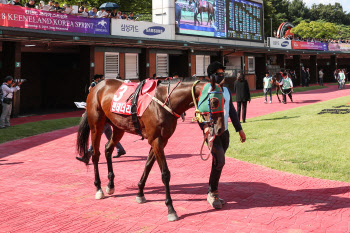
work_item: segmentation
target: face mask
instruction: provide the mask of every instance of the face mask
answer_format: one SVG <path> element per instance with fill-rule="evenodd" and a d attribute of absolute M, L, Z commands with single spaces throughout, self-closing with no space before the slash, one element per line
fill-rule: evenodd
<path fill-rule="evenodd" d="M 223 80 L 225 77 L 223 72 L 219 72 L 221 73 L 216 73 L 213 75 L 217 84 L 220 84 Z"/>

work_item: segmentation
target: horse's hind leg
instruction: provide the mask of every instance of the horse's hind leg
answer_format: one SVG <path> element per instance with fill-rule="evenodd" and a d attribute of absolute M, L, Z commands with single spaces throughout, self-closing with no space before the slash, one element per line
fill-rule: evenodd
<path fill-rule="evenodd" d="M 109 195 L 112 195 L 114 192 L 115 191 L 114 180 L 115 174 L 114 176 L 112 161 L 111 157 L 115 147 L 122 137 L 124 133 L 124 132 L 113 126 L 113 132 L 114 133 L 105 131 L 107 138 L 109 134 L 110 139 L 105 148 L 105 155 L 107 163 L 108 169 L 108 176 L 109 182 L 107 186 L 106 191 Z M 106 126 L 108 126 L 107 130 L 111 131 L 111 129 L 109 125 Z"/>
<path fill-rule="evenodd" d="M 95 182 L 94 183 L 97 191 L 95 197 L 95 199 L 102 199 L 104 198 L 104 194 L 101 188 L 101 182 L 99 174 L 98 164 L 100 156 L 100 152 L 99 149 L 100 145 L 101 137 L 105 123 L 105 119 L 101 120 L 97 118 L 96 122 L 93 122 L 94 127 L 91 130 L 91 138 L 94 152 L 92 157 L 92 161 L 94 165 Z"/>
<path fill-rule="evenodd" d="M 162 176 L 162 180 L 165 186 L 166 198 L 166 199 L 165 203 L 168 208 L 168 221 L 175 221 L 179 219 L 173 205 L 170 193 L 170 189 L 169 184 L 171 175 L 166 161 L 164 151 L 164 147 L 167 143 L 162 143 L 161 139 L 157 138 L 159 139 L 154 140 L 152 144 L 152 147 L 154 152 L 161 171 Z"/>
<path fill-rule="evenodd" d="M 155 161 L 155 156 L 152 147 L 151 147 L 147 160 L 143 174 L 138 184 L 139 190 L 137 195 L 136 200 L 138 203 L 145 203 L 146 201 L 143 191 L 145 186 L 146 181 L 151 170 L 153 166 Z"/>

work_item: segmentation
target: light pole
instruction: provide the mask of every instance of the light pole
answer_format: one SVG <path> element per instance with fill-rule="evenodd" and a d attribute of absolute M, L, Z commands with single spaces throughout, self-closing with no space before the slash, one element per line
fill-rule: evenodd
<path fill-rule="evenodd" d="M 272 18 L 270 18 L 271 22 L 271 38 L 273 34 L 272 25 Z"/>

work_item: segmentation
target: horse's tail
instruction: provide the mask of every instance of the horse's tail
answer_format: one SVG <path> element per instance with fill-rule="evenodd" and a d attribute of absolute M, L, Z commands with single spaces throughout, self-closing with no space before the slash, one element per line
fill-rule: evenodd
<path fill-rule="evenodd" d="M 81 119 L 78 130 L 77 139 L 77 151 L 80 156 L 87 156 L 88 148 L 88 143 L 90 132 L 90 128 L 88 122 L 87 115 L 88 114 L 84 113 Z"/>

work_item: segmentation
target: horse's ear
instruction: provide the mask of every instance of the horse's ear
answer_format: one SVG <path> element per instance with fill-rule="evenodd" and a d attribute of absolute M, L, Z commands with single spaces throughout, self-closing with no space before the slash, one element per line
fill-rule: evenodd
<path fill-rule="evenodd" d="M 210 79 L 211 83 L 212 91 L 215 91 L 216 87 L 215 77 L 212 75 L 211 74 Z"/>

